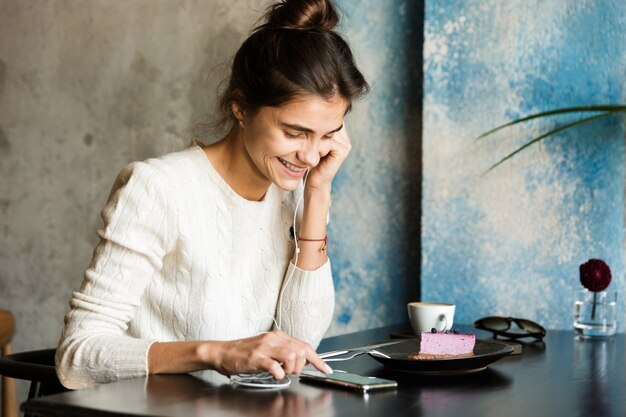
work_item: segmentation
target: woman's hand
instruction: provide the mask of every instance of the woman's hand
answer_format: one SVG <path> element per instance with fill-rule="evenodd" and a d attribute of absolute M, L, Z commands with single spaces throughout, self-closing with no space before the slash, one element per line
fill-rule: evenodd
<path fill-rule="evenodd" d="M 308 362 L 324 373 L 332 373 L 332 369 L 320 358 L 309 344 L 292 337 L 279 330 L 275 330 L 252 337 L 230 341 L 221 341 L 209 342 L 198 347 L 198 353 L 201 359 L 213 369 L 225 375 L 230 375 L 242 373 L 252 373 L 269 372 L 277 379 L 282 379 L 287 374 L 299 374 Z"/>
<path fill-rule="evenodd" d="M 321 139 L 330 141 L 330 150 L 327 155 L 323 156 L 317 166 L 311 169 L 308 175 L 306 186 L 307 190 L 320 190 L 329 191 L 332 181 L 351 150 L 351 145 L 349 136 L 347 132 L 345 122 L 342 129 L 336 132 L 331 139 Z"/>

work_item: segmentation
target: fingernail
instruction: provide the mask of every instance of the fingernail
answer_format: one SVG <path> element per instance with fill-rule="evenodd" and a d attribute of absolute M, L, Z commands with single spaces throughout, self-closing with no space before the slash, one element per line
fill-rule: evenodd
<path fill-rule="evenodd" d="M 326 374 L 332 374 L 334 372 L 332 368 L 327 364 L 325 364 L 324 370 Z"/>

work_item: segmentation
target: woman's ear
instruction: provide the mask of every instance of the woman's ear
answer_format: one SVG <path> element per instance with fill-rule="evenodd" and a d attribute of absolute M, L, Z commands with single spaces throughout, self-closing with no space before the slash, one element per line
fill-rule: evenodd
<path fill-rule="evenodd" d="M 231 110 L 233 114 L 238 121 L 239 123 L 243 122 L 245 117 L 245 113 L 241 107 L 236 101 L 232 101 L 231 104 Z"/>
<path fill-rule="evenodd" d="M 231 109 L 232 112 L 235 117 L 240 123 L 244 121 L 246 115 L 242 103 L 246 103 L 244 93 L 239 89 L 235 89 L 232 94 Z"/>

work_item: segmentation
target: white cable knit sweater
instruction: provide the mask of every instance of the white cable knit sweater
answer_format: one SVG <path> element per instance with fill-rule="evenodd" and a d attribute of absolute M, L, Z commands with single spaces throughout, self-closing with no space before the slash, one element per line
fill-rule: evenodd
<path fill-rule="evenodd" d="M 334 292 L 329 261 L 315 271 L 304 271 L 289 263 L 295 247 L 288 230 L 292 224 L 295 205 L 294 193 L 283 191 L 271 184 L 262 202 L 247 201 L 234 192 L 215 170 L 200 147 L 192 148 L 159 158 L 130 164 L 121 172 L 114 185 L 108 202 L 102 213 L 104 228 L 98 231 L 101 241 L 95 250 L 80 290 L 73 293 L 56 356 L 56 367 L 59 378 L 66 387 L 76 389 L 126 378 L 144 376 L 147 372 L 147 354 L 151 343 L 182 340 L 228 340 L 252 336 L 272 328 L 275 315 L 286 333 L 306 341 L 316 347 L 330 324 L 334 305 Z M 284 291 L 281 312 L 277 312 L 277 304 L 284 278 L 294 271 Z"/>

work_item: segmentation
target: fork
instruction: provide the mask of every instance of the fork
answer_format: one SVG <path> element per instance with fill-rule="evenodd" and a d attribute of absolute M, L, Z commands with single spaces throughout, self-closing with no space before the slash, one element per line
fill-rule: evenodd
<path fill-rule="evenodd" d="M 375 349 L 380 347 L 394 345 L 400 343 L 405 342 L 405 340 L 393 340 L 395 341 L 388 342 L 367 346 L 352 348 L 321 353 L 318 356 L 326 361 L 344 361 L 352 359 L 357 356 L 368 353 L 373 354 L 389 359 L 389 356 Z M 350 355 L 346 357 L 334 358 L 336 356 L 340 356 L 348 354 Z"/>
<path fill-rule="evenodd" d="M 352 351 L 345 351 L 345 353 L 329 352 L 334 354 L 325 356 L 323 353 L 318 356 L 326 362 L 334 362 L 345 361 L 349 360 L 366 353 L 381 356 L 385 358 L 390 359 L 390 357 L 383 353 L 376 350 L 364 350 L 360 351 L 357 351 L 348 356 L 340 357 L 332 357 L 337 356 L 344 355 Z"/>

